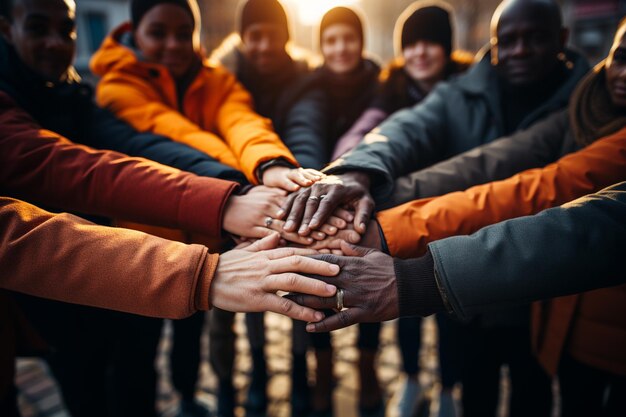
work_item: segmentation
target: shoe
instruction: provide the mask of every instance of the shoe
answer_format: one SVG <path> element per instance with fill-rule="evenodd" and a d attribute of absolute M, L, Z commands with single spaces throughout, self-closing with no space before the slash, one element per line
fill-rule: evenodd
<path fill-rule="evenodd" d="M 178 413 L 175 415 L 178 417 L 210 417 L 211 415 L 210 411 L 198 402 L 194 401 L 181 400 Z"/>
<path fill-rule="evenodd" d="M 419 404 L 422 400 L 423 394 L 422 389 L 418 382 L 413 378 L 407 377 L 404 382 L 400 390 L 400 399 L 397 405 L 398 417 L 413 417 L 415 414 Z"/>
<path fill-rule="evenodd" d="M 220 381 L 219 386 L 219 391 L 217 397 L 217 417 L 234 417 L 235 399 L 234 387 L 229 379 L 228 381 Z"/>

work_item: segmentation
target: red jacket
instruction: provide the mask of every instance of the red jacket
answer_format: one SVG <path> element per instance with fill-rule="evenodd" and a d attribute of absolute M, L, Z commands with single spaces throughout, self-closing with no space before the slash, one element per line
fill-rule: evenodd
<path fill-rule="evenodd" d="M 21 110 L 9 96 L 0 91 L 0 189 L 2 194 L 36 202 L 62 209 L 119 218 L 163 226 L 181 228 L 215 237 L 220 236 L 223 212 L 227 200 L 237 185 L 231 182 L 210 178 L 200 177 L 139 158 L 132 158 L 110 151 L 96 151 L 84 146 L 74 144 L 57 134 L 41 129 L 28 114 Z"/>

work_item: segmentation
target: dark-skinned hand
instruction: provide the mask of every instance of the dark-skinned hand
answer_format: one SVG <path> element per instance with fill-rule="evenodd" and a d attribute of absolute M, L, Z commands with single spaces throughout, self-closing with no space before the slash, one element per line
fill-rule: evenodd
<path fill-rule="evenodd" d="M 399 316 L 399 304 L 393 258 L 377 250 L 354 246 L 343 242 L 340 251 L 349 256 L 317 255 L 313 258 L 338 265 L 341 270 L 339 275 L 331 278 L 320 276 L 314 277 L 344 290 L 344 310 L 326 318 L 320 322 L 307 324 L 306 331 L 311 332 L 326 332 L 346 327 L 360 322 L 379 322 L 394 319 Z M 288 298 L 300 305 L 318 310 L 329 309 L 336 309 L 336 297 L 322 297 L 300 294 L 288 294 Z"/>
<path fill-rule="evenodd" d="M 369 177 L 366 173 L 354 171 L 337 176 L 328 176 L 307 188 L 303 188 L 289 195 L 276 216 L 279 220 L 286 217 L 285 232 L 297 232 L 302 236 L 308 236 L 312 230 L 316 230 L 323 225 L 332 213 L 341 206 L 354 211 L 354 228 L 360 234 L 365 233 L 366 227 L 375 206 L 374 201 L 369 191 L 370 181 Z"/>

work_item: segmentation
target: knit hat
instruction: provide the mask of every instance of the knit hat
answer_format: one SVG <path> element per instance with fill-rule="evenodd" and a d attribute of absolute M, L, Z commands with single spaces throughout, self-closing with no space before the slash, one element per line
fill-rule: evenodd
<path fill-rule="evenodd" d="M 453 9 L 447 3 L 428 1 L 419 1 L 408 7 L 401 17 L 398 22 L 402 24 L 402 28 L 400 38 L 400 43 L 401 49 L 411 45 L 420 40 L 424 40 L 439 44 L 443 47 L 447 54 L 450 55 L 452 51 L 452 39 L 453 35 L 450 17 Z"/>
<path fill-rule="evenodd" d="M 323 17 L 320 24 L 320 46 L 323 32 L 330 26 L 336 24 L 346 24 L 353 27 L 357 32 L 362 42 L 364 38 L 364 34 L 362 22 L 356 12 L 349 8 L 340 6 L 341 7 L 336 7 L 328 11 Z"/>
<path fill-rule="evenodd" d="M 131 19 L 133 27 L 136 29 L 144 15 L 154 7 L 161 4 L 173 4 L 181 7 L 188 11 L 194 21 L 194 27 L 197 27 L 199 20 L 199 14 L 198 7 L 194 0 L 131 0 Z"/>
<path fill-rule="evenodd" d="M 275 24 L 281 26 L 289 38 L 288 20 L 284 9 L 280 2 L 276 0 L 247 0 L 244 4 L 241 10 L 240 21 L 240 35 L 242 36 L 249 26 L 256 23 L 266 23 Z"/>

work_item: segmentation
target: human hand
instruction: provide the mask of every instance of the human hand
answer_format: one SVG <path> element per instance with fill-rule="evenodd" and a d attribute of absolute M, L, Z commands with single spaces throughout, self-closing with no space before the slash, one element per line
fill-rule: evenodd
<path fill-rule="evenodd" d="M 283 166 L 273 166 L 263 171 L 262 183 L 267 186 L 272 187 L 276 187 L 291 192 L 297 191 L 301 187 L 308 187 L 324 177 L 324 174 L 316 170 L 300 168 L 295 169 Z"/>
<path fill-rule="evenodd" d="M 309 323 L 306 328 L 308 332 L 326 332 L 346 327 L 356 323 L 365 322 L 378 322 L 393 319 L 399 317 L 399 302 L 393 258 L 378 251 L 348 244 L 344 242 L 341 246 L 341 251 L 348 256 L 323 255 L 314 256 L 314 258 L 339 265 L 342 272 L 334 278 L 315 277 L 326 282 L 332 282 L 339 289 L 343 290 L 343 310 L 316 323 Z M 337 298 L 300 294 L 289 294 L 288 298 L 300 305 L 319 310 L 326 309 L 337 309 Z"/>
<path fill-rule="evenodd" d="M 270 311 L 285 315 L 294 319 L 313 322 L 323 319 L 323 313 L 310 308 L 298 305 L 292 301 L 276 294 L 277 291 L 295 292 L 322 297 L 329 297 L 335 294 L 336 287 L 316 279 L 303 276 L 298 273 L 327 277 L 335 276 L 340 270 L 338 266 L 308 257 L 318 252 L 309 249 L 286 248 L 275 249 L 280 239 L 279 233 L 275 233 L 244 248 L 232 250 L 221 255 L 210 289 L 210 305 L 229 311 L 240 312 L 255 312 Z"/>
<path fill-rule="evenodd" d="M 374 201 L 369 192 L 370 181 L 367 174 L 360 172 L 351 172 L 337 176 L 327 176 L 310 187 L 302 189 L 288 196 L 280 211 L 275 214 L 277 218 L 282 219 L 287 215 L 285 230 L 292 233 L 298 230 L 298 234 L 306 236 L 313 230 L 317 229 L 326 222 L 327 218 L 341 205 L 351 208 L 355 212 L 353 217 L 354 227 L 357 232 L 361 234 L 365 232 L 367 223 L 375 206 Z"/>

